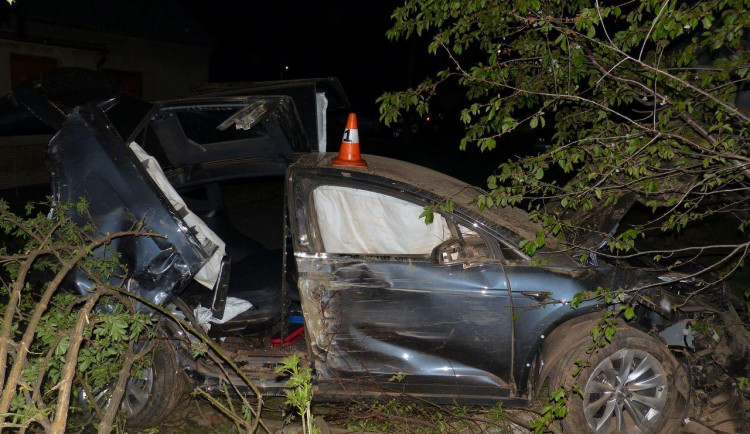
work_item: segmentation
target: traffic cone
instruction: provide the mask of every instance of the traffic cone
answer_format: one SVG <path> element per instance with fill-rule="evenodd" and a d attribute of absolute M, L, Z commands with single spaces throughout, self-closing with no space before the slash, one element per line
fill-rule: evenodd
<path fill-rule="evenodd" d="M 358 133 L 357 119 L 355 113 L 350 113 L 348 117 L 338 157 L 332 159 L 332 164 L 336 166 L 344 166 L 367 167 L 365 160 L 361 159 L 360 148 Z"/>

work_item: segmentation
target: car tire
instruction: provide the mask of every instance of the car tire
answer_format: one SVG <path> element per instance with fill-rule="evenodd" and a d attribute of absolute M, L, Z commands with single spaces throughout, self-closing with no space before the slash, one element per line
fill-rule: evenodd
<path fill-rule="evenodd" d="M 158 343 L 152 351 L 152 360 L 149 367 L 145 368 L 139 377 L 130 377 L 120 407 L 125 414 L 127 427 L 134 428 L 144 428 L 156 426 L 165 421 L 183 399 L 188 381 L 187 377 L 177 362 L 175 350 L 167 343 Z"/>
<path fill-rule="evenodd" d="M 565 433 L 608 433 L 612 432 L 643 433 L 648 432 L 671 433 L 679 429 L 685 407 L 685 400 L 683 394 L 688 386 L 684 372 L 679 363 L 671 354 L 665 344 L 646 334 L 625 325 L 620 325 L 611 342 L 603 347 L 588 352 L 589 340 L 582 342 L 567 353 L 557 365 L 550 376 L 551 391 L 562 387 L 569 392 L 568 413 L 561 421 Z M 577 377 L 573 377 L 576 359 L 586 362 Z M 573 385 L 577 386 L 583 393 L 571 392 Z"/>

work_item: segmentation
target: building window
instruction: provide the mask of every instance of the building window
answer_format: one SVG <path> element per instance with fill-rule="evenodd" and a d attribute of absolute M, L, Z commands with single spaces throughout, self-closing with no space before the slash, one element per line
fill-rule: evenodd
<path fill-rule="evenodd" d="M 22 82 L 31 78 L 37 77 L 47 71 L 57 68 L 58 64 L 57 59 L 53 58 L 37 56 L 25 55 L 14 53 L 10 53 L 10 61 L 11 83 L 13 88 Z"/>
<path fill-rule="evenodd" d="M 143 96 L 143 76 L 141 72 L 112 69 L 103 69 L 102 71 L 104 74 L 112 77 L 123 87 L 124 91 L 134 96 L 141 97 Z"/>

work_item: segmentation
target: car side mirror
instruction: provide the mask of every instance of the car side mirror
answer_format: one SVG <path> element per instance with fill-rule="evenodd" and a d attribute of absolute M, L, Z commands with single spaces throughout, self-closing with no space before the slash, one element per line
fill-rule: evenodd
<path fill-rule="evenodd" d="M 451 238 L 441 243 L 433 249 L 431 254 L 432 262 L 438 265 L 451 265 L 465 263 L 468 258 L 465 241 L 457 238 Z"/>

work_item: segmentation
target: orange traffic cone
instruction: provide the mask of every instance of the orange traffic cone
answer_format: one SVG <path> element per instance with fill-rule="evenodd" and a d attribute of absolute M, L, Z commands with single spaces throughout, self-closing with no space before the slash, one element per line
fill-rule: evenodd
<path fill-rule="evenodd" d="M 365 160 L 361 159 L 360 148 L 358 133 L 357 119 L 355 113 L 350 113 L 348 117 L 338 157 L 332 159 L 332 164 L 338 166 L 346 166 L 367 167 Z"/>

